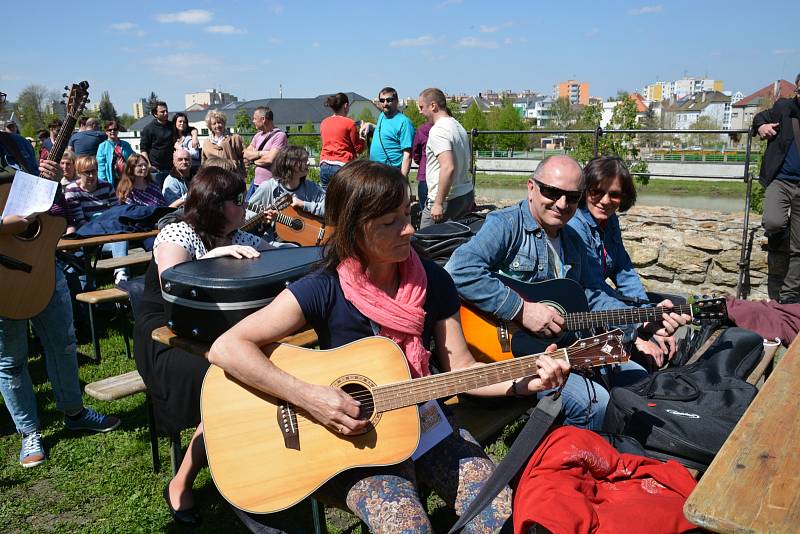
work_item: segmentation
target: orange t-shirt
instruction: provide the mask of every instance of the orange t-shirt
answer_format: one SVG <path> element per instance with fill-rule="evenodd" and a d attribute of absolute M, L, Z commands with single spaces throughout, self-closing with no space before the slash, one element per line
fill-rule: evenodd
<path fill-rule="evenodd" d="M 359 137 L 355 122 L 348 117 L 333 115 L 323 120 L 320 126 L 320 132 L 322 140 L 322 148 L 320 156 L 320 161 L 347 163 L 356 158 L 357 154 L 364 149 L 364 141 Z"/>

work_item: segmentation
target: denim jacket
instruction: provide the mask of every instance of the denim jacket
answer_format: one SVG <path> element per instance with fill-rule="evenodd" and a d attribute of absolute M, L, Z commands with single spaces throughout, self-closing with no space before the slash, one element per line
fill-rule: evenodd
<path fill-rule="evenodd" d="M 445 268 L 453 279 L 460 295 L 484 311 L 504 320 L 512 320 L 521 310 L 523 302 L 520 296 L 490 274 L 498 272 L 526 282 L 536 282 L 551 279 L 549 261 L 547 237 L 531 213 L 526 199 L 516 205 L 490 213 L 480 231 L 469 241 L 454 251 Z M 562 275 L 580 283 L 582 266 L 585 261 L 585 256 L 580 238 L 572 228 L 565 226 L 560 233 L 564 259 Z M 600 290 L 593 289 L 592 294 Z"/>
<path fill-rule="evenodd" d="M 633 266 L 622 240 L 618 217 L 613 214 L 609 219 L 605 231 L 601 229 L 587 208 L 582 206 L 567 224 L 577 232 L 584 244 L 587 262 L 580 281 L 584 287 L 600 287 L 602 292 L 591 296 L 587 293 L 591 310 L 613 309 L 631 306 L 630 302 L 620 301 L 621 296 L 639 299 L 644 305 L 649 302 L 646 292 Z M 605 273 L 603 273 L 603 245 L 606 249 Z M 611 279 L 616 287 L 616 290 L 607 283 L 605 279 Z"/>

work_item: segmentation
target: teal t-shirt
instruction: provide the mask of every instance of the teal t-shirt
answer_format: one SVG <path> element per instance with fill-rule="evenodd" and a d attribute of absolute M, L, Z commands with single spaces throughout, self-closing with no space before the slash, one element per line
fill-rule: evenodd
<path fill-rule="evenodd" d="M 370 148 L 370 160 L 382 163 L 399 168 L 403 162 L 403 150 L 411 150 L 415 132 L 412 122 L 402 113 L 398 112 L 391 118 L 386 118 L 382 112 L 378 120 Z"/>

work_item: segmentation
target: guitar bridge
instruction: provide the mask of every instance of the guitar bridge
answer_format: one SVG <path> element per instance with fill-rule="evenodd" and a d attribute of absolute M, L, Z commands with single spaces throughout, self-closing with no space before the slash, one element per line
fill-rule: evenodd
<path fill-rule="evenodd" d="M 283 402 L 278 406 L 277 415 L 277 421 L 284 440 L 284 446 L 288 449 L 300 450 L 299 437 L 299 431 L 297 417 L 295 408 L 289 403 Z"/>
<path fill-rule="evenodd" d="M 497 338 L 499 343 L 501 347 L 502 352 L 511 352 L 511 337 L 507 321 L 500 321 L 497 327 Z"/>

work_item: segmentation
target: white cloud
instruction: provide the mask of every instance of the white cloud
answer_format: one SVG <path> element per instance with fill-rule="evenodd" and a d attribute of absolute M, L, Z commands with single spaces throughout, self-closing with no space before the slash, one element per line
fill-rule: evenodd
<path fill-rule="evenodd" d="M 513 42 L 512 38 L 508 37 L 507 36 L 504 40 L 504 44 L 506 45 L 510 45 L 514 43 Z"/>
<path fill-rule="evenodd" d="M 268 39 L 268 42 L 273 45 L 279 45 L 283 44 L 284 41 L 281 39 L 274 37 L 272 37 Z"/>
<path fill-rule="evenodd" d="M 191 41 L 181 40 L 164 40 L 160 41 L 154 42 L 149 45 L 152 48 L 166 48 L 182 50 L 187 50 L 195 47 Z"/>
<path fill-rule="evenodd" d="M 202 53 L 177 53 L 153 57 L 145 60 L 145 63 L 151 65 L 156 72 L 161 74 L 186 78 L 198 77 L 202 79 L 207 78 L 210 72 L 218 72 L 223 64 L 218 58 Z"/>
<path fill-rule="evenodd" d="M 272 13 L 276 15 L 279 15 L 283 13 L 285 9 L 284 5 L 278 2 L 270 2 L 269 4 L 269 8 Z"/>
<path fill-rule="evenodd" d="M 110 29 L 119 32 L 140 37 L 145 35 L 145 33 L 137 24 L 129 22 L 123 22 L 119 23 L 115 23 L 110 25 Z"/>
<path fill-rule="evenodd" d="M 205 24 L 211 21 L 213 16 L 212 12 L 206 10 L 196 9 L 192 9 L 173 13 L 164 13 L 155 15 L 156 20 L 161 23 L 173 23 L 196 24 Z"/>
<path fill-rule="evenodd" d="M 783 48 L 781 49 L 775 49 L 770 52 L 774 55 L 786 55 L 795 53 L 797 51 L 794 49 L 789 49 Z"/>
<path fill-rule="evenodd" d="M 497 42 L 493 40 L 483 40 L 473 37 L 466 37 L 459 40 L 457 44 L 458 47 L 469 48 L 477 48 L 494 49 L 498 48 Z"/>
<path fill-rule="evenodd" d="M 402 39 L 389 42 L 391 47 L 405 47 L 424 46 L 428 46 L 433 44 L 437 41 L 431 35 L 419 36 L 421 37 Z"/>
<path fill-rule="evenodd" d="M 0 74 L 0 81 L 17 81 L 22 79 L 22 76 L 15 74 Z"/>
<path fill-rule="evenodd" d="M 211 26 L 207 26 L 204 30 L 205 32 L 231 35 L 242 34 L 247 34 L 247 29 L 237 28 L 231 25 L 213 25 Z"/>
<path fill-rule="evenodd" d="M 482 33 L 493 33 L 497 32 L 500 28 L 499 26 L 491 26 L 481 25 L 478 30 Z"/>
<path fill-rule="evenodd" d="M 663 10 L 663 4 L 657 4 L 655 5 L 650 5 L 644 6 L 630 10 L 629 13 L 630 15 L 637 16 L 646 14 L 661 13 Z"/>
<path fill-rule="evenodd" d="M 311 46 L 315 48 L 319 48 L 321 46 L 319 42 L 313 42 Z"/>
<path fill-rule="evenodd" d="M 600 31 L 598 27 L 593 27 L 592 29 L 585 33 L 585 37 L 590 38 L 596 36 Z"/>

